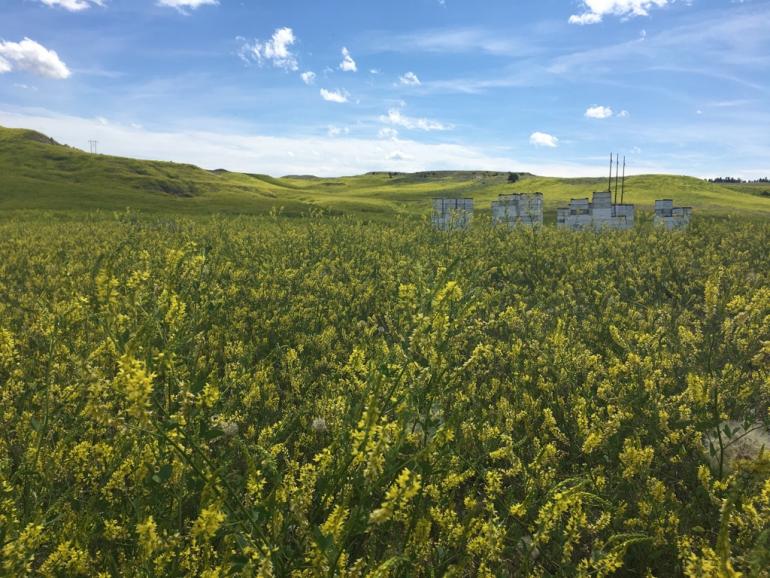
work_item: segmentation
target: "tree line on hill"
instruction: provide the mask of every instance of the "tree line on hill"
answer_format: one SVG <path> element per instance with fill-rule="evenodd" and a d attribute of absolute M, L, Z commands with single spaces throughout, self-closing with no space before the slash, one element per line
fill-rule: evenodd
<path fill-rule="evenodd" d="M 726 184 L 761 183 L 770 183 L 770 178 L 766 177 L 761 178 L 754 180 L 745 180 L 740 178 L 730 177 L 718 177 L 711 179 L 706 179 L 709 183 Z"/>

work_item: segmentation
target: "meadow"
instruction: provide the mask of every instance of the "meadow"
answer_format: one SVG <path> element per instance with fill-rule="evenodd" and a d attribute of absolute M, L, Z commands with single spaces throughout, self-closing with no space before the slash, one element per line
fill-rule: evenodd
<path fill-rule="evenodd" d="M 485 212 L 500 193 L 543 192 L 546 222 L 553 223 L 557 206 L 566 206 L 571 198 L 590 197 L 593 191 L 607 190 L 607 178 L 558 178 L 516 173 L 518 180 L 510 184 L 508 172 L 472 171 L 437 171 L 418 173 L 376 173 L 336 178 L 290 176 L 277 178 L 265 175 L 235 173 L 222 170 L 206 170 L 190 165 L 89 154 L 77 149 L 61 145 L 35 131 L 0 128 L 0 218 L 10 213 L 48 211 L 82 215 L 100 211 L 110 213 L 127 209 L 154 215 L 197 217 L 214 214 L 241 215 L 265 215 L 275 211 L 297 218 L 315 211 L 330 215 L 351 215 L 362 219 L 388 222 L 394 219 L 425 216 L 430 212 L 432 197 L 473 197 L 477 208 Z M 698 214 L 713 216 L 737 216 L 762 219 L 770 218 L 770 195 L 765 194 L 768 185 L 731 185 L 712 183 L 692 177 L 675 175 L 638 175 L 626 180 L 626 201 L 637 205 L 640 210 L 650 211 L 656 199 L 673 198 L 678 206 L 694 206 Z"/>
<path fill-rule="evenodd" d="M 174 217 L 128 213 L 60 217 L 8 212 L 0 224 L 0 571 L 10 576 L 767 576 L 770 565 L 770 459 L 726 459 L 741 436 L 725 420 L 752 426 L 770 422 L 770 223 L 761 220 L 696 218 L 690 231 L 660 232 L 644 223 L 632 231 L 606 233 L 496 229 L 478 221 L 469 232 L 433 232 L 424 218 L 365 222 L 353 217 Z"/>

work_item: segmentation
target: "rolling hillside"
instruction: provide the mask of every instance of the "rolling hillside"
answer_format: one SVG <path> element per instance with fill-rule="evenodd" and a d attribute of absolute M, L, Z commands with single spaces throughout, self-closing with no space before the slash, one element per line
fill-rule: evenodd
<path fill-rule="evenodd" d="M 583 197 L 606 187 L 606 178 L 566 179 L 543 177 L 522 173 L 515 185 L 507 182 L 508 173 L 478 172 L 372 173 L 360 176 L 326 179 L 309 176 L 271 177 L 264 175 L 234 173 L 222 170 L 210 171 L 190 165 L 89 154 L 60 144 L 35 131 L 0 128 L 0 209 L 4 214 L 39 209 L 74 212 L 101 210 L 110 211 L 127 209 L 188 215 L 216 213 L 260 214 L 281 208 L 284 214 L 297 215 L 317 210 L 371 217 L 385 217 L 392 214 L 427 214 L 433 196 L 462 196 L 475 198 L 478 208 L 483 209 L 501 192 L 544 192 L 547 214 L 573 197 Z M 770 198 L 756 187 L 712 184 L 692 177 L 665 175 L 646 175 L 627 178 L 625 200 L 649 209 L 656 198 L 671 197 L 680 205 L 691 205 L 705 214 L 727 213 L 770 217 Z"/>

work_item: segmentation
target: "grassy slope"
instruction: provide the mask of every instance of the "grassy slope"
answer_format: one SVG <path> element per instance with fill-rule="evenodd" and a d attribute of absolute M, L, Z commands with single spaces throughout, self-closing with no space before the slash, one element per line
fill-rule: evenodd
<path fill-rule="evenodd" d="M 483 210 L 500 192 L 544 192 L 547 213 L 574 197 L 583 197 L 606 187 L 605 179 L 560 179 L 525 175 L 518 183 L 510 185 L 504 173 L 471 173 L 371 174 L 333 179 L 294 177 L 280 178 L 205 170 L 189 165 L 88 154 L 56 143 L 35 131 L 0 128 L 0 211 L 38 209 L 76 211 L 100 209 L 110 211 L 128 208 L 154 212 L 171 212 L 190 215 L 215 212 L 230 213 L 264 213 L 281 207 L 286 214 L 307 213 L 314 208 L 377 217 L 394 213 L 423 214 L 428 213 L 430 200 L 434 196 L 472 196 Z M 691 205 L 704 212 L 757 213 L 770 218 L 770 199 L 745 188 L 711 184 L 695 178 L 665 175 L 645 175 L 627 179 L 626 201 L 649 208 L 657 198 L 674 198 L 677 205 Z"/>

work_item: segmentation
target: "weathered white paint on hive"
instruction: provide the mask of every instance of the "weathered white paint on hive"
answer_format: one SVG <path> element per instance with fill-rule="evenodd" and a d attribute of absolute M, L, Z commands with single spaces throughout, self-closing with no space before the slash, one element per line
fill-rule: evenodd
<path fill-rule="evenodd" d="M 689 226 L 692 214 L 692 207 L 674 207 L 672 199 L 662 199 L 655 202 L 655 210 L 654 223 L 656 226 L 663 227 L 669 230 L 685 228 Z"/>
<path fill-rule="evenodd" d="M 557 208 L 557 227 L 561 228 L 580 229 L 592 227 L 597 230 L 606 228 L 613 229 L 630 229 L 634 226 L 635 209 L 634 205 L 626 204 L 612 204 L 612 195 L 610 191 L 594 192 L 592 202 L 587 199 L 572 199 L 568 207 Z"/>
<path fill-rule="evenodd" d="M 474 208 L 472 199 L 440 198 L 433 198 L 433 204 L 432 223 L 435 228 L 440 230 L 461 229 L 467 228 L 471 224 Z"/>
<path fill-rule="evenodd" d="M 569 218 L 569 208 L 557 208 L 557 227 L 566 227 L 568 216 Z"/>
<path fill-rule="evenodd" d="M 612 197 L 610 192 L 596 192 L 593 194 L 593 198 L 592 207 L 595 209 L 612 209 Z"/>
<path fill-rule="evenodd" d="M 528 226 L 543 225 L 543 197 L 542 193 L 527 194 L 526 192 L 519 194 L 503 194 L 499 195 L 498 200 L 492 202 L 492 213 L 493 225 L 505 224 L 510 227 L 514 227 L 520 224 Z"/>
<path fill-rule="evenodd" d="M 722 445 L 722 467 L 727 472 L 732 471 L 739 461 L 752 461 L 770 452 L 770 431 L 760 422 L 748 425 L 735 420 L 729 420 L 720 423 L 719 427 L 721 431 Z M 704 449 L 711 465 L 716 471 L 719 467 L 720 434 L 714 430 L 704 434 L 703 441 Z"/>
<path fill-rule="evenodd" d="M 628 229 L 633 228 L 635 221 L 635 206 L 630 204 L 617 204 L 619 205 L 614 205 L 615 215 L 614 217 L 616 221 L 617 225 L 615 228 L 624 229 Z"/>

